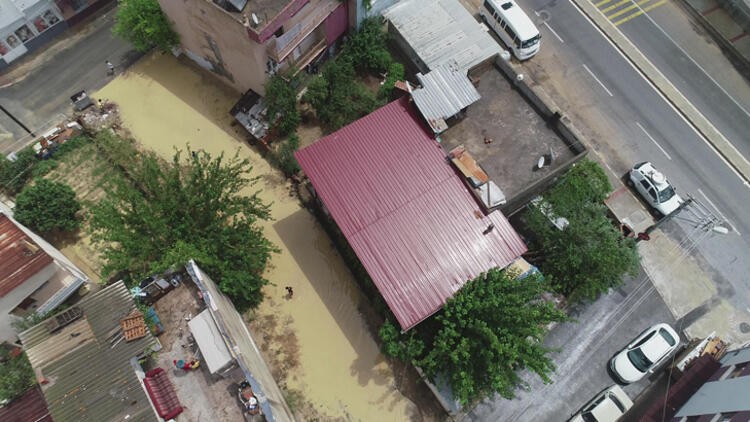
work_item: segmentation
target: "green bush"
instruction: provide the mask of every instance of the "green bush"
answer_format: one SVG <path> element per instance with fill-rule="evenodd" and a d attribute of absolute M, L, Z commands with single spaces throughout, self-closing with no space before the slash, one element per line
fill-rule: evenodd
<path fill-rule="evenodd" d="M 385 101 L 388 101 L 392 92 L 396 82 L 404 79 L 404 75 L 405 71 L 403 65 L 397 62 L 393 62 L 389 65 L 386 79 L 384 83 L 379 90 L 378 94 L 378 98 Z"/>
<path fill-rule="evenodd" d="M 75 192 L 66 184 L 40 178 L 36 180 L 34 184 L 26 187 L 18 194 L 14 211 L 15 218 L 20 222 L 33 230 L 43 233 L 59 230 L 68 231 L 77 229 L 80 225 L 80 220 L 77 216 L 77 212 L 82 208 L 76 197 Z"/>
<path fill-rule="evenodd" d="M 301 117 L 296 105 L 296 91 L 293 87 L 292 81 L 282 75 L 276 74 L 270 78 L 266 86 L 266 93 L 265 100 L 268 107 L 268 115 L 274 125 L 278 130 L 280 136 L 285 136 L 294 132 L 301 122 Z"/>
<path fill-rule="evenodd" d="M 299 147 L 300 140 L 296 134 L 292 134 L 286 141 L 282 142 L 275 154 L 276 156 L 275 160 L 279 168 L 286 176 L 291 177 L 299 173 L 301 169 L 294 155 L 294 153 Z"/>
<path fill-rule="evenodd" d="M 386 44 L 388 36 L 383 27 L 383 22 L 381 17 L 372 17 L 362 21 L 359 28 L 355 33 L 351 34 L 343 49 L 343 55 L 347 57 L 358 70 L 373 73 L 382 73 L 386 71 L 392 60 Z"/>
<path fill-rule="evenodd" d="M 0 185 L 3 191 L 10 195 L 15 195 L 23 189 L 27 182 L 32 176 L 34 168 L 39 161 L 34 151 L 31 147 L 27 147 L 18 152 L 14 161 L 10 160 L 2 156 L 0 163 Z"/>
<path fill-rule="evenodd" d="M 2 355 L 0 355 L 0 402 L 10 401 L 20 396 L 32 387 L 33 387 L 36 381 L 33 370 L 27 356 L 23 353 L 16 357 L 10 357 L 5 348 L 0 348 Z"/>

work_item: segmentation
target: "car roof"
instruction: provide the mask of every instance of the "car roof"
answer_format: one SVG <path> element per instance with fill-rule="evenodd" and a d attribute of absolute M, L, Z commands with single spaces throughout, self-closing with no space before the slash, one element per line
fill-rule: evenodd
<path fill-rule="evenodd" d="M 670 184 L 665 175 L 655 168 L 652 163 L 646 162 L 637 170 L 648 178 L 659 191 L 669 188 Z M 658 175 L 655 178 L 654 175 Z"/>
<path fill-rule="evenodd" d="M 662 326 L 657 326 L 653 328 L 656 333 L 640 347 L 643 352 L 650 361 L 655 362 L 662 358 L 672 347 L 658 332 L 660 330 L 665 328 Z M 668 333 L 673 336 L 673 333 L 667 330 Z M 679 341 L 676 337 L 674 341 Z"/>
<path fill-rule="evenodd" d="M 606 398 L 594 409 L 592 409 L 591 414 L 599 421 L 614 421 L 624 414 L 619 407 L 613 402 L 611 396 L 615 396 L 621 403 L 625 407 L 626 411 L 632 406 L 632 402 L 623 390 L 618 386 L 616 385 L 611 387 L 603 392 Z"/>

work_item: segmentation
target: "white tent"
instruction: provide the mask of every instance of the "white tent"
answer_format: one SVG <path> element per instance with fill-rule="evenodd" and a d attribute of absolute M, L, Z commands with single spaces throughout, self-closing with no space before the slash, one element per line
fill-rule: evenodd
<path fill-rule="evenodd" d="M 215 374 L 225 369 L 232 363 L 233 359 L 225 343 L 211 314 L 209 308 L 202 312 L 190 320 L 188 325 L 193 336 L 200 349 L 203 359 L 211 374 Z"/>

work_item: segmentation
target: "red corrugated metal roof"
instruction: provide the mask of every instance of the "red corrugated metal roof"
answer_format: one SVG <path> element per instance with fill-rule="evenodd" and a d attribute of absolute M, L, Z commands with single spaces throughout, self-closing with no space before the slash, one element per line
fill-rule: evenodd
<path fill-rule="evenodd" d="M 4 407 L 0 407 L 0 420 L 6 422 L 53 422 L 49 413 L 46 402 L 39 387 L 35 386 L 29 390 L 20 397 L 12 401 Z"/>
<path fill-rule="evenodd" d="M 498 211 L 486 216 L 462 181 L 445 159 L 445 153 L 427 131 L 407 97 L 403 97 L 305 148 L 295 154 L 299 163 L 327 208 L 378 288 L 403 329 L 408 330 L 438 310 L 465 282 L 494 267 L 505 267 L 527 250 L 526 246 L 504 216 Z M 482 234 L 492 223 L 495 228 L 487 234 Z"/>
<path fill-rule="evenodd" d="M 52 262 L 52 258 L 26 235 L 18 226 L 4 214 L 0 214 L 0 298 L 4 296 Z"/>

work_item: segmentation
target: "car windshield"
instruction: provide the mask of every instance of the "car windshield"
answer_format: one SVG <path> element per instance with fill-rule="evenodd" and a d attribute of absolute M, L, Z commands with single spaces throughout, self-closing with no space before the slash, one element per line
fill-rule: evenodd
<path fill-rule="evenodd" d="M 596 418 L 589 412 L 586 412 L 581 414 L 582 417 L 585 422 L 598 422 Z"/>
<path fill-rule="evenodd" d="M 675 194 L 675 192 L 672 186 L 671 185 L 658 192 L 659 198 L 659 202 L 662 203 L 667 201 L 672 198 Z"/>
<path fill-rule="evenodd" d="M 659 333 L 669 345 L 670 346 L 674 346 L 676 343 L 676 341 L 671 334 L 664 329 L 663 328 L 659 330 Z"/>
<path fill-rule="evenodd" d="M 522 42 L 522 48 L 528 48 L 533 46 L 539 42 L 541 35 L 538 35 L 530 39 L 526 40 Z"/>
<path fill-rule="evenodd" d="M 650 361 L 640 349 L 635 349 L 628 352 L 627 355 L 632 364 L 641 372 L 645 373 L 653 363 Z"/>

